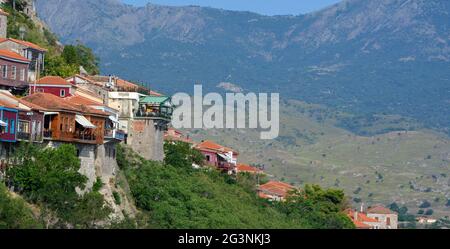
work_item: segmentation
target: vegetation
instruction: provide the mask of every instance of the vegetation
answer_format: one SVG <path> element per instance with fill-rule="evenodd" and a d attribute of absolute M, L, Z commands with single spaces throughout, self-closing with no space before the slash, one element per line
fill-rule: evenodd
<path fill-rule="evenodd" d="M 44 148 L 30 144 L 21 144 L 14 155 L 13 160 L 13 166 L 7 170 L 8 183 L 13 186 L 26 200 L 46 210 L 57 217 L 55 224 L 47 224 L 47 226 L 84 228 L 95 227 L 96 222 L 104 220 L 111 212 L 110 208 L 106 206 L 102 195 L 95 191 L 81 196 L 77 191 L 85 188 L 87 178 L 78 172 L 80 168 L 80 161 L 76 155 L 76 148 L 72 145 L 65 144 L 55 149 L 49 148 Z"/>
<path fill-rule="evenodd" d="M 6 188 L 3 184 L 0 184 L 0 229 L 20 229 L 37 228 L 41 228 L 41 225 L 35 217 L 30 208 L 25 201 L 17 197 L 13 197 Z"/>
<path fill-rule="evenodd" d="M 118 148 L 118 157 L 119 166 L 124 170 L 137 206 L 147 216 L 149 221 L 143 226 L 155 228 L 297 228 L 353 228 L 351 222 L 342 212 L 345 206 L 343 191 L 329 190 L 323 190 L 316 186 L 312 187 L 310 191 L 304 193 L 311 197 L 307 200 L 293 199 L 285 203 L 274 204 L 259 198 L 250 186 L 244 183 L 248 180 L 242 174 L 238 181 L 211 169 L 204 169 L 196 170 L 191 167 L 194 159 L 185 145 L 178 143 L 167 143 L 165 149 L 172 152 L 167 154 L 165 162 L 175 162 L 176 166 L 141 159 L 131 151 L 123 147 Z M 303 215 L 309 212 L 315 213 L 310 215 Z M 185 165 L 178 164 L 181 160 Z"/>

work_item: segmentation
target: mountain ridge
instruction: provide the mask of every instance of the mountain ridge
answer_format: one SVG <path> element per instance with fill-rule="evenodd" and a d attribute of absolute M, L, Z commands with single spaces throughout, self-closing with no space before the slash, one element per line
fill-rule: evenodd
<path fill-rule="evenodd" d="M 136 7 L 121 4 L 114 0 L 84 1 L 38 0 L 37 5 L 39 14 L 65 42 L 75 42 L 79 40 L 94 48 L 101 58 L 103 73 L 119 73 L 124 77 L 162 87 L 164 92 L 192 91 L 192 84 L 202 82 L 207 91 L 217 91 L 216 85 L 221 82 L 230 82 L 243 87 L 246 91 L 260 91 L 279 92 L 285 97 L 334 106 L 344 110 L 367 114 L 383 112 L 408 116 L 425 122 L 429 125 L 448 130 L 450 122 L 447 117 L 450 112 L 448 93 L 450 54 L 449 38 L 450 6 L 449 1 L 399 0 L 370 1 L 366 0 L 347 0 L 315 12 L 297 16 L 266 16 L 248 12 L 231 11 L 194 6 L 180 7 L 171 7 L 149 4 L 143 7 Z"/>

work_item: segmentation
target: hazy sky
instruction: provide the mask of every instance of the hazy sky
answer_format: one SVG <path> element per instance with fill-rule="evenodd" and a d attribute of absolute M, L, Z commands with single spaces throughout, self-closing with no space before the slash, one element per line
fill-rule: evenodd
<path fill-rule="evenodd" d="M 287 14 L 293 14 L 295 15 L 309 12 L 320 9 L 327 6 L 340 1 L 341 0 L 121 0 L 126 3 L 141 6 L 149 2 L 164 5 L 196 5 L 227 9 L 232 10 L 246 10 L 268 15 Z"/>

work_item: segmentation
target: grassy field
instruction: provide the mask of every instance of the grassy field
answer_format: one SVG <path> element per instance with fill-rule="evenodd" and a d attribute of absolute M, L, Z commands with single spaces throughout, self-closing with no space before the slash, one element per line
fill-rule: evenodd
<path fill-rule="evenodd" d="M 256 165 L 264 165 L 266 171 L 275 178 L 300 186 L 309 183 L 317 183 L 326 187 L 338 187 L 344 189 L 352 199 L 354 206 L 378 204 L 388 205 L 393 202 L 407 206 L 412 214 L 417 214 L 419 207 L 426 199 L 432 206 L 423 210 L 433 209 L 435 218 L 450 214 L 450 207 L 445 206 L 450 198 L 450 139 L 445 135 L 423 128 L 412 120 L 396 116 L 377 116 L 365 119 L 336 111 L 317 105 L 312 105 L 296 101 L 291 101 L 283 104 L 280 116 L 281 129 L 279 139 L 264 141 L 259 139 L 259 132 L 255 130 L 190 130 L 186 131 L 196 140 L 211 139 L 223 144 L 237 149 L 240 153 L 240 161 Z M 356 123 L 355 129 L 341 128 L 343 121 Z"/>

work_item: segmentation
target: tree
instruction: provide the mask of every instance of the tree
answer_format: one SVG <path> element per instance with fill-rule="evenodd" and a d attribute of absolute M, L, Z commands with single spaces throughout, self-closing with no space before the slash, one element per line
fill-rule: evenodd
<path fill-rule="evenodd" d="M 204 160 L 204 156 L 197 150 L 193 149 L 188 143 L 182 142 L 176 141 L 178 142 L 166 142 L 164 145 L 165 158 L 164 162 L 165 164 L 180 168 L 187 167 L 191 168 L 193 164 L 202 165 Z"/>
<path fill-rule="evenodd" d="M 96 192 L 89 193 L 84 195 L 79 195 L 75 189 L 84 189 L 87 177 L 79 173 L 80 167 L 80 161 L 76 154 L 76 148 L 72 145 L 68 144 L 64 144 L 55 149 L 42 147 L 31 144 L 25 143 L 19 146 L 13 157 L 13 166 L 7 170 L 8 181 L 12 185 L 29 201 L 38 205 L 55 213 L 63 226 L 67 223 L 77 227 L 87 228 L 93 226 L 95 222 L 106 218 L 112 210 L 106 206 L 102 195 Z"/>

